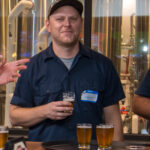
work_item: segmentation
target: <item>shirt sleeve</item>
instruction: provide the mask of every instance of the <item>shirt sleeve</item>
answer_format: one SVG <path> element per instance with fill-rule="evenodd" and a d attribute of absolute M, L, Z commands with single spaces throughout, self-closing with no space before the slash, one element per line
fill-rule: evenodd
<path fill-rule="evenodd" d="M 139 86 L 135 92 L 135 94 L 143 96 L 150 98 L 150 69 L 149 69 L 144 78 L 141 82 Z"/>
<path fill-rule="evenodd" d="M 16 88 L 15 89 L 14 94 L 10 103 L 14 105 L 20 106 L 23 107 L 31 107 L 33 106 L 32 97 L 32 93 L 33 93 L 31 88 L 32 76 L 30 76 L 31 72 L 30 70 L 32 70 L 28 64 L 28 68 L 27 69 L 20 72 L 21 73 L 21 77 L 18 80 L 16 84 Z"/>
<path fill-rule="evenodd" d="M 120 81 L 120 79 L 117 73 L 117 72 L 114 67 L 111 61 L 108 61 L 107 66 L 105 66 L 106 70 L 105 75 L 105 84 L 104 84 L 105 86 L 103 96 L 103 105 L 104 107 L 115 104 L 120 100 L 121 100 L 126 97 L 125 96 L 122 86 L 122 85 Z"/>

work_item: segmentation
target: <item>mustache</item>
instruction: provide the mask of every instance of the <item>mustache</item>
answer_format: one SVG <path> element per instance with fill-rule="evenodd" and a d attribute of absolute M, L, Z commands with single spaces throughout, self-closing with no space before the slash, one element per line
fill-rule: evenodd
<path fill-rule="evenodd" d="M 61 31 L 61 33 L 66 32 L 74 32 L 71 30 L 65 30 Z"/>

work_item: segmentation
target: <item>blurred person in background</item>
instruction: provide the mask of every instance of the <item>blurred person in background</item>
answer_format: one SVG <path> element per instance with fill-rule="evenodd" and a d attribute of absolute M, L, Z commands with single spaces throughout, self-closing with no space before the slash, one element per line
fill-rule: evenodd
<path fill-rule="evenodd" d="M 146 74 L 144 78 L 135 92 L 135 93 L 132 103 L 132 109 L 134 113 L 145 118 L 146 119 L 150 120 L 150 69 L 149 69 Z"/>

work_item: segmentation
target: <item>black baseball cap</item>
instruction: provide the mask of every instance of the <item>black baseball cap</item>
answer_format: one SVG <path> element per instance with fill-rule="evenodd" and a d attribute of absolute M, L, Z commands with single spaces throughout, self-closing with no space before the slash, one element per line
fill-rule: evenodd
<path fill-rule="evenodd" d="M 48 13 L 48 19 L 50 15 L 57 9 L 63 6 L 71 6 L 75 8 L 78 12 L 80 15 L 81 16 L 82 15 L 83 7 L 82 3 L 78 0 L 55 0 L 50 6 Z"/>

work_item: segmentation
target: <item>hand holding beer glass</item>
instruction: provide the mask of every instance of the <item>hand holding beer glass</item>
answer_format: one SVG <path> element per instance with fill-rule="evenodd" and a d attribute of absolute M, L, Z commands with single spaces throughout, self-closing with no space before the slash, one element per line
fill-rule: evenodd
<path fill-rule="evenodd" d="M 77 124 L 77 132 L 78 146 L 79 149 L 90 149 L 90 146 L 92 134 L 92 124 L 86 123 L 80 123 L 82 124 Z"/>
<path fill-rule="evenodd" d="M 69 92 L 63 92 L 63 101 L 66 101 L 71 102 L 72 106 L 71 104 L 71 107 L 74 107 L 75 93 L 71 91 L 67 91 Z M 65 111 L 71 113 L 73 112 L 71 111 Z"/>
<path fill-rule="evenodd" d="M 4 148 L 4 146 L 8 139 L 8 128 L 4 126 L 0 126 L 0 150 L 3 150 Z"/>
<path fill-rule="evenodd" d="M 99 124 L 101 125 L 97 125 L 96 128 L 96 133 L 98 146 L 98 150 L 106 150 L 111 148 L 113 138 L 114 132 L 114 126 L 111 124 Z"/>

